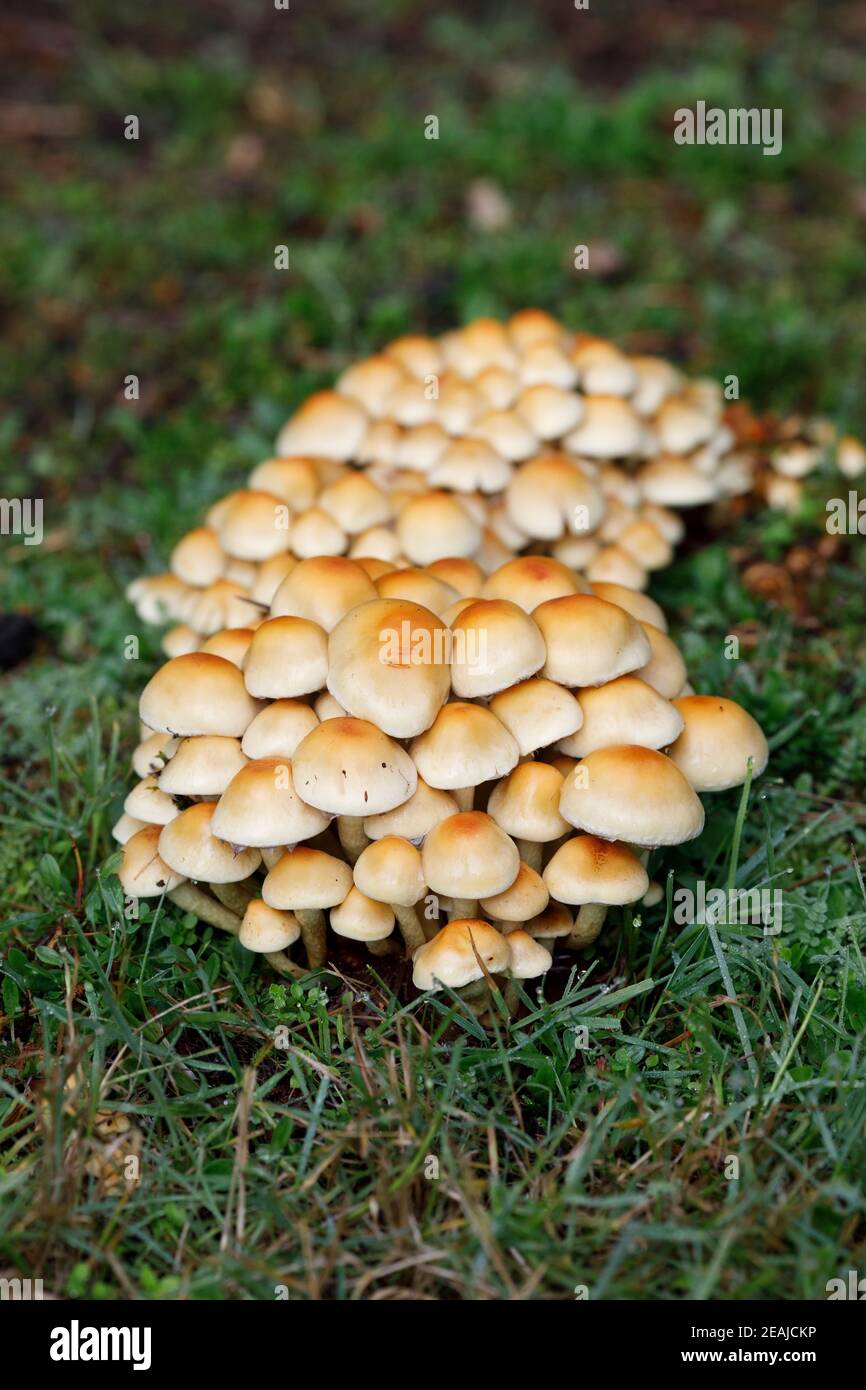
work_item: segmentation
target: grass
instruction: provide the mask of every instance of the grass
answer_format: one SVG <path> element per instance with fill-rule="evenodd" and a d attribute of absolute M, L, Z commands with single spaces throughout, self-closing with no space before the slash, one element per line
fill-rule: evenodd
<path fill-rule="evenodd" d="M 480 7 L 486 22 L 469 24 L 456 9 L 343 6 L 340 44 L 327 6 L 294 23 L 291 42 L 243 4 L 221 34 L 198 8 L 157 5 L 121 23 L 100 0 L 79 11 L 76 46 L 56 19 L 51 63 L 44 31 L 21 29 L 39 60 L 14 74 L 14 95 L 32 111 L 62 99 L 78 135 L 15 140 L 0 215 L 0 271 L 7 308 L 3 491 L 45 498 L 46 542 L 36 549 L 3 540 L 0 608 L 33 614 L 40 630 L 35 656 L 0 681 L 0 877 L 6 890 L 0 1045 L 0 1266 L 43 1279 L 53 1293 L 104 1298 L 550 1299 L 823 1298 L 826 1280 L 863 1265 L 866 1005 L 864 855 L 864 559 L 858 536 L 823 556 L 822 498 L 839 484 L 821 475 L 800 518 L 751 516 L 700 532 L 652 590 L 669 609 L 695 685 L 740 699 L 772 735 L 771 768 L 749 794 L 714 797 L 702 839 L 656 861 L 668 892 L 657 909 L 614 913 L 596 949 L 557 961 L 541 1000 L 529 989 L 522 1017 L 485 1035 L 457 999 L 415 1000 L 404 976 L 347 953 L 338 973 L 290 987 L 252 969 L 244 952 L 164 903 L 125 918 L 108 830 L 124 796 L 138 691 L 158 658 L 158 634 L 138 630 L 122 593 L 134 573 L 161 567 L 176 537 L 267 449 L 283 414 L 354 355 L 411 325 L 439 330 L 470 314 L 541 302 L 570 320 L 738 378 L 762 409 L 815 408 L 862 432 L 862 187 L 864 59 L 846 6 L 831 25 L 811 5 L 789 7 L 762 26 L 737 13 L 690 29 L 691 45 L 596 17 L 590 31 L 563 30 L 560 7 Z M 773 162 L 750 150 L 672 150 L 669 112 L 694 98 L 784 106 L 785 151 Z M 784 928 L 678 926 L 672 893 L 697 881 L 783 889 Z M 466 190 L 480 176 L 496 179 L 514 209 L 510 225 L 490 233 L 466 222 Z M 767 604 L 748 578 L 753 560 L 766 559 L 791 588 L 787 602 Z M 575 242 L 588 242 L 605 274 L 570 271 Z M 134 149 L 119 135 L 127 112 L 139 112 L 143 134 Z M 292 271 L 273 270 L 273 246 L 290 244 Z M 426 113 L 440 114 L 440 141 L 421 140 Z M 113 1179 L 128 1157 L 139 1161 L 139 1182 Z M 140 376 L 141 400 L 122 400 L 126 373 Z M 727 635 L 740 636 L 740 660 L 725 659 Z M 128 635 L 140 638 L 139 659 L 123 659 Z"/>

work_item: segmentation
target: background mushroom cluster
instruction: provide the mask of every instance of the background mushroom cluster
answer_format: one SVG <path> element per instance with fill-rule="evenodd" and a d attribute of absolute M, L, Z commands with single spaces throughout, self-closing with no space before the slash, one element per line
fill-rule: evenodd
<path fill-rule="evenodd" d="M 651 572 L 668 564 L 684 529 L 679 509 L 753 490 L 786 507 L 830 442 L 820 422 L 788 422 L 767 461 L 729 417 L 717 383 L 689 380 L 663 359 L 627 356 L 606 340 L 568 332 L 546 313 L 527 309 L 504 324 L 482 319 L 439 340 L 408 336 L 345 371 L 334 389 L 311 396 L 282 428 L 274 456 L 254 468 L 247 488 L 230 493 L 174 548 L 170 573 L 135 580 L 129 593 L 143 621 L 174 623 L 163 642 L 168 659 L 141 694 L 142 739 L 132 760 L 138 777 L 114 833 L 124 846 L 120 877 L 130 897 L 168 896 L 291 974 L 326 962 L 328 933 L 364 942 L 374 956 L 401 947 L 413 956 L 416 985 L 484 988 L 488 975 L 530 979 L 548 969 L 555 940 L 577 950 L 597 937 L 608 906 L 635 902 L 656 892 L 645 871 L 648 850 L 692 839 L 704 825 L 699 793 L 728 789 L 766 766 L 768 744 L 754 720 L 730 699 L 694 693 L 660 606 L 644 592 Z M 862 446 L 843 439 L 836 458 L 849 477 L 866 467 Z"/>

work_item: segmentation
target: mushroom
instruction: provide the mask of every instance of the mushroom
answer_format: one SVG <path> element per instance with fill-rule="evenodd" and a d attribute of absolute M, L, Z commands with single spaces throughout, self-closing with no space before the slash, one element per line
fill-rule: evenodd
<path fill-rule="evenodd" d="M 355 885 L 369 898 L 389 906 L 399 926 L 409 954 L 425 943 L 426 937 L 415 907 L 426 891 L 420 852 L 407 839 L 389 835 L 374 841 L 363 850 L 355 863 L 353 873 Z"/>
<path fill-rule="evenodd" d="M 348 717 L 322 720 L 299 744 L 293 759 L 294 776 L 299 795 L 311 806 L 338 818 L 338 828 L 343 846 L 353 863 L 366 844 L 362 823 L 365 817 L 392 810 L 407 800 L 417 788 L 417 768 L 405 750 L 369 721 Z"/>
<path fill-rule="evenodd" d="M 503 936 L 486 921 L 472 918 L 455 920 L 443 927 L 434 938 L 416 951 L 413 966 L 413 982 L 418 989 L 434 992 L 444 987 L 458 989 L 485 978 L 485 971 L 494 975 L 506 970 L 510 962 L 509 938 Z"/>
<path fill-rule="evenodd" d="M 429 728 L 447 697 L 450 685 L 447 640 L 448 633 L 444 623 L 428 609 L 403 599 L 382 598 L 359 606 L 348 613 L 331 632 L 328 647 L 327 688 L 352 716 L 371 721 L 394 738 L 410 738 Z"/>
<path fill-rule="evenodd" d="M 560 815 L 559 805 L 564 779 L 558 768 L 542 762 L 528 761 L 520 764 L 493 789 L 488 804 L 488 813 L 500 828 L 515 839 L 522 860 L 536 871 L 541 868 L 543 846 L 568 834 L 568 822 Z"/>
<path fill-rule="evenodd" d="M 336 907 L 345 900 L 352 887 L 352 872 L 348 865 L 334 856 L 305 846 L 299 846 L 284 853 L 265 878 L 261 895 L 269 907 L 293 912 L 299 924 L 310 968 L 314 969 L 323 965 L 326 959 L 326 934 L 323 910 Z"/>
<path fill-rule="evenodd" d="M 684 729 L 668 750 L 669 757 L 696 791 L 721 791 L 743 784 L 751 761 L 753 777 L 759 776 L 767 765 L 769 754 L 766 738 L 754 718 L 736 702 L 720 696 L 687 695 L 673 702 L 684 722 Z"/>
<path fill-rule="evenodd" d="M 443 706 L 430 728 L 411 742 L 410 754 L 418 771 L 429 786 L 451 791 L 462 810 L 471 810 L 475 788 L 483 782 L 504 776 L 516 765 L 519 755 L 517 744 L 503 724 L 488 710 L 479 705 L 456 701 Z"/>
<path fill-rule="evenodd" d="M 572 949 L 579 949 L 593 941 L 600 932 L 608 906 L 638 901 L 646 891 L 649 883 L 645 867 L 628 846 L 591 835 L 578 835 L 566 841 L 556 852 L 545 869 L 543 877 L 552 898 L 559 902 L 581 907 L 568 940 Z"/>
<path fill-rule="evenodd" d="M 517 877 L 520 865 L 519 853 L 512 839 L 486 813 L 467 811 L 445 818 L 428 833 L 422 849 L 422 866 L 425 879 L 432 892 L 452 898 L 452 913 L 455 918 L 470 917 L 478 899 L 494 896 L 509 888 Z"/>

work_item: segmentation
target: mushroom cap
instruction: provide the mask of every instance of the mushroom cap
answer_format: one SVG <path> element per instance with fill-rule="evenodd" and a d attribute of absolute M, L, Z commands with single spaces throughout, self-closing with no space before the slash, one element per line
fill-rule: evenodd
<path fill-rule="evenodd" d="M 518 873 L 520 862 L 519 853 L 513 841 L 488 814 L 480 812 L 461 812 L 442 821 L 427 834 L 422 851 L 422 864 L 426 882 L 434 893 L 461 898 L 482 898 L 501 893 L 513 883 Z"/>
<path fill-rule="evenodd" d="M 645 569 L 650 571 L 666 567 L 673 560 L 673 548 L 670 542 L 648 518 L 638 516 L 623 529 L 618 538 L 618 546 L 625 550 Z"/>
<path fill-rule="evenodd" d="M 295 753 L 293 764 L 296 787 L 307 803 L 330 815 L 369 816 L 392 810 L 407 800 L 417 788 L 417 770 L 408 753 L 371 722 L 345 716 L 323 721 L 302 740 Z"/>
<path fill-rule="evenodd" d="M 435 340 L 425 335 L 415 334 L 406 334 L 392 341 L 384 350 L 387 357 L 396 361 L 407 374 L 422 378 L 432 374 L 438 374 L 442 368 L 442 358 L 440 349 Z"/>
<path fill-rule="evenodd" d="M 293 525 L 291 542 L 294 553 L 301 559 L 342 556 L 348 548 L 349 542 L 348 535 L 328 513 L 318 506 L 311 506 L 297 516 Z"/>
<path fill-rule="evenodd" d="M 369 898 L 358 888 L 353 886 L 341 904 L 332 908 L 330 914 L 330 925 L 337 935 L 358 941 L 375 941 L 384 939 L 393 932 L 395 921 L 394 913 L 386 903 Z"/>
<path fill-rule="evenodd" d="M 402 600 L 426 609 L 441 619 L 447 608 L 459 598 L 457 592 L 427 569 L 409 567 L 400 569 L 394 569 L 380 576 L 375 583 L 380 599 L 392 601 Z"/>
<path fill-rule="evenodd" d="M 548 343 L 560 344 L 564 337 L 564 328 L 548 311 L 530 307 L 515 312 L 508 321 L 507 326 L 510 338 L 519 352 L 524 353 L 537 344 Z"/>
<path fill-rule="evenodd" d="M 449 816 L 457 813 L 459 809 L 457 801 L 444 790 L 429 786 L 423 777 L 419 776 L 416 789 L 411 797 L 393 810 L 365 818 L 363 824 L 364 833 L 372 840 L 378 840 L 390 834 L 416 843 L 421 841 L 435 825 Z"/>
<path fill-rule="evenodd" d="M 704 822 L 703 806 L 678 767 L 660 752 L 633 745 L 597 749 L 574 767 L 565 780 L 560 800 L 560 812 L 573 826 L 606 839 L 619 839 L 645 846 L 676 844 L 692 839 L 701 832 Z"/>
<path fill-rule="evenodd" d="M 501 893 L 483 898 L 480 904 L 486 915 L 504 921 L 525 923 L 546 908 L 549 898 L 548 889 L 541 875 L 521 861 L 515 881 Z"/>
<path fill-rule="evenodd" d="M 255 579 L 250 589 L 249 598 L 256 605 L 269 609 L 275 594 L 281 583 L 300 561 L 293 555 L 286 553 L 275 556 L 259 565 Z"/>
<path fill-rule="evenodd" d="M 139 710 L 141 719 L 153 730 L 181 736 L 214 734 L 240 738 L 262 706 L 247 692 L 241 671 L 232 663 L 221 657 L 205 653 L 195 652 L 173 658 L 163 665 L 149 681 L 141 695 Z"/>
<path fill-rule="evenodd" d="M 171 796 L 220 796 L 236 774 L 248 762 L 237 739 L 215 735 L 184 738 L 159 775 L 159 789 Z"/>
<path fill-rule="evenodd" d="M 254 628 L 226 628 L 214 634 L 198 647 L 198 651 L 214 654 L 232 662 L 237 667 L 242 669 L 245 656 L 254 634 Z"/>
<path fill-rule="evenodd" d="M 317 499 L 317 506 L 329 515 L 347 535 L 356 535 L 390 520 L 392 513 L 391 504 L 386 494 L 363 472 L 350 472 L 323 488 Z"/>
<path fill-rule="evenodd" d="M 568 833 L 568 824 L 559 813 L 559 804 L 564 778 L 557 768 L 547 763 L 527 761 L 520 764 L 493 789 L 488 804 L 488 813 L 505 832 L 516 839 L 524 839 L 537 843 L 546 843 L 555 840 Z"/>
<path fill-rule="evenodd" d="M 256 871 L 262 861 L 258 849 L 249 848 L 238 850 L 213 834 L 212 824 L 216 808 L 213 802 L 199 802 L 189 807 L 163 828 L 159 842 L 159 855 L 171 869 L 187 878 L 202 882 L 219 884 L 240 882 Z"/>
<path fill-rule="evenodd" d="M 208 527 L 199 527 L 190 531 L 177 543 L 171 554 L 170 564 L 172 572 L 184 583 L 196 587 L 205 587 L 219 579 L 224 573 L 227 558 L 214 531 Z"/>
<path fill-rule="evenodd" d="M 272 907 L 297 911 L 331 908 L 342 902 L 352 887 L 352 869 L 342 860 L 324 852 L 301 845 L 285 851 L 263 881 L 262 894 L 265 902 Z"/>
<path fill-rule="evenodd" d="M 271 607 L 271 617 L 288 616 L 306 618 L 330 632 L 347 612 L 359 604 L 375 599 L 377 595 L 373 582 L 357 562 L 338 555 L 307 558 L 300 561 L 282 582 L 274 595 Z"/>
<path fill-rule="evenodd" d="M 530 459 L 517 467 L 504 493 L 508 516 L 525 533 L 536 539 L 554 541 L 567 532 L 584 533 L 594 530 L 604 515 L 604 500 L 599 490 L 575 461 L 562 453 L 545 453 Z"/>
<path fill-rule="evenodd" d="M 687 672 L 683 658 L 679 650 L 670 637 L 651 623 L 641 622 L 641 626 L 649 641 L 651 649 L 651 656 L 648 662 L 636 670 L 635 675 L 651 686 L 666 699 L 671 699 L 681 693 L 687 680 Z"/>
<path fill-rule="evenodd" d="M 244 914 L 239 935 L 240 944 L 250 951 L 261 953 L 270 953 L 284 950 L 298 940 L 301 928 L 292 913 L 272 908 L 261 899 L 253 899 L 249 903 Z"/>
<path fill-rule="evenodd" d="M 305 702 L 295 699 L 278 699 L 264 707 L 248 727 L 241 742 L 242 751 L 250 760 L 268 757 L 292 758 L 301 740 L 319 723 L 318 715 Z"/>
<path fill-rule="evenodd" d="M 282 499 L 264 491 L 242 490 L 233 494 L 220 516 L 216 529 L 219 542 L 225 554 L 242 560 L 262 561 L 289 549 L 289 543 L 291 514 L 287 505 Z"/>
<path fill-rule="evenodd" d="M 584 581 L 563 563 L 549 556 L 527 555 L 513 558 L 496 569 L 486 580 L 481 591 L 483 599 L 505 599 L 516 604 L 529 614 L 546 601 L 583 592 L 587 589 Z"/>
<path fill-rule="evenodd" d="M 510 952 L 509 974 L 516 979 L 524 979 L 535 978 L 544 974 L 551 968 L 553 961 L 552 953 L 528 932 L 522 928 L 508 933 L 507 939 Z"/>
<path fill-rule="evenodd" d="M 663 632 L 667 632 L 667 621 L 660 605 L 647 595 L 618 583 L 598 580 L 592 583 L 592 594 L 623 609 L 640 622 L 649 622 Z"/>
<path fill-rule="evenodd" d="M 213 819 L 213 833 L 230 844 L 257 847 L 294 844 L 317 835 L 327 828 L 330 818 L 301 798 L 296 789 L 292 761 L 280 758 L 263 758 L 249 762 L 232 780 L 220 798 Z"/>
<path fill-rule="evenodd" d="M 672 507 L 682 507 L 702 505 L 715 499 L 717 489 L 713 479 L 702 474 L 686 459 L 670 454 L 664 454 L 651 459 L 640 471 L 639 478 L 644 497 L 650 502 Z"/>
<path fill-rule="evenodd" d="M 383 354 L 376 354 L 347 367 L 337 379 L 336 389 L 340 394 L 350 397 L 372 417 L 382 416 L 388 398 L 404 378 L 404 373 L 399 364 Z"/>
<path fill-rule="evenodd" d="M 112 836 L 119 844 L 124 845 L 134 834 L 147 827 L 147 822 L 142 821 L 124 812 L 118 819 L 112 829 Z"/>
<path fill-rule="evenodd" d="M 551 899 L 544 911 L 533 918 L 526 925 L 527 932 L 534 937 L 544 940 L 553 940 L 569 935 L 574 925 L 574 917 L 566 905 Z"/>
<path fill-rule="evenodd" d="M 177 740 L 167 734 L 155 733 L 143 738 L 134 751 L 132 761 L 133 770 L 140 779 L 150 776 L 158 776 L 179 745 Z"/>
<path fill-rule="evenodd" d="M 643 426 L 640 418 L 629 402 L 618 395 L 606 394 L 586 396 L 583 419 L 565 440 L 566 449 L 592 459 L 608 459 L 631 456 L 640 453 L 643 441 Z"/>
<path fill-rule="evenodd" d="M 451 681 L 455 694 L 464 699 L 473 699 L 491 695 L 533 675 L 546 661 L 545 641 L 532 618 L 516 604 L 504 599 L 477 600 L 463 610 L 451 625 Z"/>
<path fill-rule="evenodd" d="M 277 455 L 309 455 L 344 461 L 353 458 L 368 426 L 369 417 L 366 411 L 355 401 L 334 391 L 323 390 L 308 397 L 301 406 L 282 427 L 276 443 Z"/>
<path fill-rule="evenodd" d="M 328 674 L 328 637 L 323 628 L 313 621 L 297 617 L 283 616 L 265 620 L 255 631 L 243 664 L 244 681 L 250 694 L 263 699 L 293 698 L 319 691 L 325 684 Z"/>
<path fill-rule="evenodd" d="M 131 898 L 157 897 L 170 892 L 185 881 L 183 875 L 176 873 L 163 862 L 158 851 L 160 838 L 163 826 L 157 825 L 147 825 L 129 838 L 123 846 L 122 860 L 117 872 L 119 880 L 126 895 Z"/>
<path fill-rule="evenodd" d="M 647 872 L 640 860 L 626 845 L 589 835 L 578 835 L 568 840 L 557 850 L 544 870 L 543 877 L 552 898 L 560 902 L 575 905 L 593 903 L 616 905 L 637 901 L 647 890 L 649 883 Z"/>
<path fill-rule="evenodd" d="M 583 718 L 581 706 L 573 694 L 562 686 L 543 677 L 534 677 L 512 686 L 495 694 L 490 701 L 489 709 L 505 726 L 517 742 L 521 757 L 567 738 L 580 728 Z"/>
<path fill-rule="evenodd" d="M 430 786 L 448 790 L 480 784 L 506 774 L 515 766 L 519 757 L 518 746 L 504 725 L 487 709 L 479 705 L 455 701 L 443 706 L 430 728 L 412 741 L 410 752 L 419 773 Z"/>
<path fill-rule="evenodd" d="M 126 796 L 123 809 L 125 813 L 149 824 L 166 824 L 179 814 L 179 807 L 172 797 L 162 790 L 155 775 L 148 775 L 137 783 Z"/>
<path fill-rule="evenodd" d="M 462 502 L 452 494 L 444 491 L 431 491 L 409 501 L 400 513 L 396 523 L 396 530 L 402 551 L 414 565 L 426 565 L 448 556 L 473 557 L 481 539 L 481 529 Z"/>
<path fill-rule="evenodd" d="M 471 438 L 489 446 L 496 456 L 511 463 L 521 461 L 537 452 L 539 441 L 525 419 L 515 411 L 505 408 L 498 408 L 487 411 L 478 417 L 471 428 Z M 431 481 L 441 482 L 438 463 L 431 473 Z M 502 474 L 505 480 L 510 477 L 511 471 L 509 466 Z M 484 491 L 498 491 L 499 489 L 488 485 Z"/>
<path fill-rule="evenodd" d="M 375 723 L 384 732 L 396 738 L 412 738 L 430 726 L 449 693 L 448 631 L 444 623 L 426 608 L 406 600 L 385 598 L 372 601 L 349 611 L 333 630 L 328 643 L 328 688 L 350 715 Z"/>
<path fill-rule="evenodd" d="M 598 397 L 606 395 L 618 397 L 630 396 L 638 382 L 637 374 L 630 359 L 612 343 L 603 339 L 590 339 L 579 342 L 572 352 L 571 359 L 579 373 L 581 389 L 587 395 Z"/>
<path fill-rule="evenodd" d="M 753 759 L 753 777 L 759 776 L 766 767 L 769 755 L 768 744 L 761 728 L 750 714 L 737 703 L 722 696 L 689 695 L 678 698 L 673 703 L 685 722 L 683 731 L 668 749 L 669 756 L 696 791 L 719 791 L 743 784 L 746 778 L 748 758 Z"/>
<path fill-rule="evenodd" d="M 426 886 L 423 876 L 421 854 L 406 838 L 390 835 L 374 841 L 363 850 L 354 867 L 354 883 L 368 897 L 377 901 L 404 906 L 414 906 L 424 895 Z"/>
<path fill-rule="evenodd" d="M 534 611 L 533 616 L 545 639 L 548 657 L 542 673 L 548 678 L 565 685 L 577 687 L 598 685 L 641 667 L 650 659 L 652 649 L 648 638 L 637 621 L 622 609 L 592 595 L 576 594 L 544 602 Z"/>
<path fill-rule="evenodd" d="M 649 355 L 635 355 L 630 360 L 637 379 L 635 389 L 631 397 L 631 403 L 641 416 L 650 417 L 655 415 L 665 399 L 679 391 L 683 383 L 682 374 L 665 359 Z"/>
<path fill-rule="evenodd" d="M 599 548 L 585 568 L 587 577 L 593 585 L 598 581 L 614 583 L 638 590 L 644 589 L 648 581 L 647 572 L 628 550 L 616 543 Z"/>
<path fill-rule="evenodd" d="M 712 437 L 717 423 L 713 417 L 684 395 L 668 397 L 662 404 L 654 418 L 654 425 L 662 450 L 676 455 L 688 454 Z"/>
<path fill-rule="evenodd" d="M 638 744 L 655 749 L 666 748 L 677 736 L 682 727 L 682 718 L 674 706 L 643 679 L 635 675 L 625 675 L 602 685 L 579 691 L 577 697 L 583 712 L 583 724 L 574 734 L 561 740 L 558 745 L 563 752 L 581 759 L 597 748 L 615 745 Z"/>
<path fill-rule="evenodd" d="M 516 402 L 515 409 L 539 439 L 546 442 L 559 439 L 573 431 L 583 418 L 584 410 L 583 398 L 575 393 L 558 385 L 547 383 L 541 383 L 528 386 L 522 391 Z"/>
<path fill-rule="evenodd" d="M 272 457 L 261 462 L 252 471 L 249 477 L 249 488 L 264 491 L 287 504 L 297 511 L 302 511 L 312 505 L 318 493 L 321 481 L 316 461 L 311 457 L 296 456 L 292 457 Z"/>
<path fill-rule="evenodd" d="M 473 599 L 479 595 L 484 581 L 484 573 L 475 561 L 466 557 L 448 556 L 431 562 L 426 568 L 429 573 L 456 591 L 460 597 Z"/>
<path fill-rule="evenodd" d="M 509 940 L 488 923 L 479 919 L 458 919 L 443 927 L 432 940 L 419 947 L 413 958 L 413 983 L 419 990 L 436 991 L 445 986 L 456 989 L 483 978 L 484 971 L 478 957 L 490 973 L 500 973 L 507 969 L 510 961 Z"/>
<path fill-rule="evenodd" d="M 497 493 L 502 491 L 508 483 L 512 473 L 511 464 L 497 449 L 483 439 L 464 437 L 452 441 L 429 472 L 430 482 L 435 486 L 463 493 L 479 491 L 485 493 Z"/>

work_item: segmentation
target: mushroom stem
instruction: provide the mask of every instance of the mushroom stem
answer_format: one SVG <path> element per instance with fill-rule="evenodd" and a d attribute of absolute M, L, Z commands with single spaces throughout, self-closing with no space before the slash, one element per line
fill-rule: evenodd
<path fill-rule="evenodd" d="M 308 966 L 312 970 L 319 968 L 325 964 L 327 953 L 327 944 L 325 918 L 321 909 L 295 909 L 295 915 L 301 930 L 301 934 L 307 957 Z"/>
<path fill-rule="evenodd" d="M 451 901 L 451 907 L 448 915 L 450 921 L 473 918 L 476 914 L 477 900 L 473 899 L 453 897 Z"/>
<path fill-rule="evenodd" d="M 302 978 L 306 973 L 300 966 L 291 960 L 284 951 L 266 952 L 264 957 L 268 962 L 278 973 L 296 978 Z"/>
<path fill-rule="evenodd" d="M 541 873 L 543 847 L 540 842 L 518 839 L 516 843 L 522 861 L 529 867 L 537 872 Z"/>
<path fill-rule="evenodd" d="M 237 936 L 241 927 L 241 918 L 202 890 L 189 883 L 183 883 L 165 895 L 184 910 L 193 913 L 200 920 Z"/>
<path fill-rule="evenodd" d="M 377 940 L 370 940 L 366 944 L 370 954 L 376 957 L 381 957 L 394 954 L 396 950 L 396 944 L 390 936 L 385 938 Z"/>
<path fill-rule="evenodd" d="M 363 818 L 352 816 L 340 816 L 337 821 L 337 827 L 339 839 L 348 861 L 353 865 L 370 842 L 363 829 Z"/>
<path fill-rule="evenodd" d="M 458 804 L 460 811 L 472 811 L 474 803 L 475 788 L 471 786 L 462 788 L 452 789 L 450 794 Z"/>
<path fill-rule="evenodd" d="M 426 938 L 415 907 L 391 904 L 391 908 L 395 916 L 407 950 L 407 954 L 411 956 L 416 949 L 425 944 Z"/>
<path fill-rule="evenodd" d="M 566 939 L 566 945 L 572 949 L 579 950 L 595 941 L 600 933 L 606 917 L 607 906 L 603 904 L 586 904 L 581 906 L 576 918 L 572 930 Z"/>
<path fill-rule="evenodd" d="M 258 896 L 259 885 L 257 880 L 249 878 L 242 882 L 210 885 L 213 894 L 225 907 L 243 917 L 249 902 Z"/>

